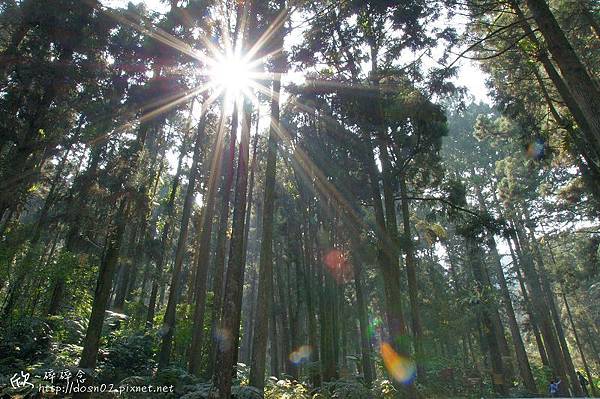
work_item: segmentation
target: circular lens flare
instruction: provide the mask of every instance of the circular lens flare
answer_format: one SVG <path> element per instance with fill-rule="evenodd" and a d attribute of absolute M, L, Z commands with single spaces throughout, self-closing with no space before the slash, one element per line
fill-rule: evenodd
<path fill-rule="evenodd" d="M 345 253 L 339 250 L 335 249 L 331 249 L 324 255 L 323 262 L 330 274 L 338 283 L 342 283 L 347 281 L 353 278 L 351 266 L 349 262 Z"/>
<path fill-rule="evenodd" d="M 305 363 L 309 361 L 310 360 L 310 356 L 312 352 L 312 349 L 310 345 L 303 345 L 298 348 L 298 349 L 289 354 L 289 359 L 292 363 L 297 365 Z"/>
<path fill-rule="evenodd" d="M 382 358 L 385 366 L 389 374 L 397 381 L 404 384 L 409 384 L 413 382 L 416 376 L 416 365 L 414 361 L 408 357 L 398 354 L 388 342 L 382 342 L 380 349 Z"/>

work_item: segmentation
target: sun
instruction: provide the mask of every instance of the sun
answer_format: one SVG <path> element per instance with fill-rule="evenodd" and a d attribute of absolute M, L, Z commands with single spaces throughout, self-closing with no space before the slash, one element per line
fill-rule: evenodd
<path fill-rule="evenodd" d="M 209 74 L 211 82 L 217 89 L 224 91 L 226 97 L 234 99 L 238 99 L 247 93 L 252 83 L 252 67 L 250 63 L 246 61 L 243 57 L 236 54 L 227 54 L 215 59 Z"/>

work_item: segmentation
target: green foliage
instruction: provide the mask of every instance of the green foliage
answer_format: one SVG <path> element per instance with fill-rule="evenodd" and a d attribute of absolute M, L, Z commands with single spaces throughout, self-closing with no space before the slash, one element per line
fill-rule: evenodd
<path fill-rule="evenodd" d="M 278 379 L 275 377 L 271 377 L 267 379 L 267 383 L 265 387 L 265 399 L 275 399 L 279 398 L 288 399 L 310 399 L 311 397 L 309 388 L 305 385 L 299 382 L 291 380 Z"/>
<path fill-rule="evenodd" d="M 52 331 L 50 326 L 46 321 L 36 318 L 20 319 L 12 324 L 0 326 L 0 363 L 0 374 L 11 375 L 17 370 L 24 370 L 34 364 L 42 360 L 46 357 L 51 346 L 52 336 Z"/>
<path fill-rule="evenodd" d="M 540 392 L 544 392 L 548 390 L 548 385 L 551 379 L 554 378 L 552 371 L 549 367 L 533 362 L 532 362 L 531 366 L 533 375 L 536 382 L 537 387 Z"/>
<path fill-rule="evenodd" d="M 107 345 L 103 348 L 99 354 L 98 364 L 99 374 L 99 381 L 106 382 L 115 383 L 133 375 L 148 375 L 154 367 L 152 345 L 152 337 L 140 333 L 132 335 L 123 335 L 116 333 L 109 336 Z"/>
<path fill-rule="evenodd" d="M 361 383 L 355 380 L 340 379 L 325 383 L 324 382 L 322 390 L 324 392 L 329 392 L 331 399 L 337 398 L 342 399 L 357 399 L 368 398 L 373 393 Z M 381 394 L 383 390 L 376 391 L 374 392 Z M 385 396 L 381 397 L 385 399 Z"/>

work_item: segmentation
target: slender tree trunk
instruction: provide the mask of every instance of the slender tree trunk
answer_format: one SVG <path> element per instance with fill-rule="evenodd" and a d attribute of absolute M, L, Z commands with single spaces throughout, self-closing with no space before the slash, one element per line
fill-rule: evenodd
<path fill-rule="evenodd" d="M 179 294 L 181 282 L 181 273 L 187 240 L 189 223 L 192 210 L 195 191 L 196 181 L 201 154 L 201 145 L 204 137 L 206 125 L 207 110 L 203 109 L 201 119 L 198 126 L 192 161 L 188 177 L 188 184 L 183 206 L 180 231 L 176 249 L 168 300 L 163 323 L 163 334 L 160 351 L 158 364 L 159 370 L 167 367 L 170 359 L 176 319 L 176 307 L 179 301 Z"/>
<path fill-rule="evenodd" d="M 596 364 L 596 368 L 600 370 L 600 352 L 598 346 L 596 345 L 595 338 L 596 338 L 588 325 L 587 320 L 583 320 L 581 323 L 586 336 L 586 340 L 588 345 L 591 349 L 591 353 L 593 357 Z"/>
<path fill-rule="evenodd" d="M 490 353 L 490 360 L 492 371 L 492 382 L 494 389 L 499 395 L 506 396 L 508 392 L 506 384 L 504 380 L 504 368 L 498 338 L 495 334 L 490 307 L 493 305 L 485 302 L 486 298 L 484 296 L 483 303 L 478 305 L 481 309 L 479 315 L 483 329 L 482 334 L 482 339 Z M 467 249 L 467 253 L 476 284 L 476 288 L 480 295 L 489 289 L 484 273 L 483 260 L 481 250 L 475 242 L 476 237 L 465 237 Z"/>
<path fill-rule="evenodd" d="M 253 327 L 253 323 L 255 316 L 257 281 L 256 270 L 254 267 L 250 277 L 251 293 L 245 297 L 247 302 L 243 301 L 246 305 L 246 317 L 241 317 L 244 321 L 243 330 L 245 333 L 242 337 L 242 341 L 240 345 L 240 354 L 243 362 L 249 364 L 251 356 L 251 350 Z M 244 237 L 243 262 L 246 265 L 249 233 L 251 220 L 254 191 L 254 187 L 258 138 L 258 123 L 259 117 L 257 109 L 256 126 L 256 130 L 253 142 L 252 157 L 252 162 L 250 168 L 250 176 L 248 186 L 248 208 L 246 215 Z"/>
<path fill-rule="evenodd" d="M 165 222 L 161 236 L 160 247 L 160 251 L 155 269 L 154 275 L 152 281 L 152 286 L 150 295 L 145 328 L 146 330 L 152 328 L 154 321 L 159 285 L 162 279 L 164 265 L 167 249 L 169 246 L 169 235 L 173 221 L 174 205 L 175 200 L 180 181 L 182 163 L 184 155 L 188 152 L 183 144 L 181 147 L 176 173 L 173 179 L 167 203 L 165 207 Z"/>
<path fill-rule="evenodd" d="M 212 322 L 211 331 L 211 337 L 215 336 L 216 330 L 219 325 L 223 294 L 223 281 L 225 270 L 227 233 L 228 227 L 230 204 L 230 199 L 233 181 L 235 166 L 235 152 L 237 136 L 238 122 L 238 109 L 236 104 L 233 110 L 231 121 L 231 130 L 229 146 L 229 150 L 226 161 L 225 177 L 223 183 L 221 197 L 221 208 L 219 218 L 219 230 L 217 236 L 217 242 L 213 268 L 213 299 L 211 311 L 211 318 Z M 217 342 L 213 339 L 209 348 L 208 374 L 212 374 L 216 356 Z"/>
<path fill-rule="evenodd" d="M 502 298 L 507 315 L 513 343 L 515 350 L 518 365 L 521 378 L 526 389 L 531 394 L 535 394 L 537 390 L 527 355 L 516 318 L 506 279 L 504 273 L 494 238 L 490 235 L 488 238 L 488 246 L 490 247 L 494 261 L 494 265 L 496 270 L 496 274 L 500 287 Z"/>
<path fill-rule="evenodd" d="M 248 164 L 249 150 L 249 142 L 252 105 L 247 99 L 244 105 L 244 109 L 237 170 L 232 230 L 232 234 L 226 279 L 221 322 L 221 330 L 231 333 L 231 342 L 227 345 L 217 347 L 215 385 L 221 399 L 228 399 L 231 394 L 231 385 L 238 348 L 244 275 L 245 264 L 243 252 L 244 248 L 245 216 L 247 205 Z M 253 27 L 254 23 L 252 20 L 249 26 Z"/>
<path fill-rule="evenodd" d="M 553 289 L 549 282 L 542 254 L 537 240 L 535 236 L 530 216 L 526 208 L 524 208 L 525 219 L 530 228 L 530 246 L 532 247 L 534 256 L 538 265 L 538 269 L 542 286 L 554 325 L 557 336 L 560 346 L 566 373 L 570 379 L 572 390 L 575 394 L 579 395 L 583 394 L 573 363 L 565 336 L 560 315 L 557 307 Z"/>
<path fill-rule="evenodd" d="M 386 308 L 386 315 L 389 333 L 393 337 L 399 338 L 405 335 L 405 326 L 402 308 L 402 302 L 400 285 L 399 270 L 396 251 L 392 249 L 397 243 L 392 240 L 388 235 L 386 227 L 377 171 L 371 148 L 371 153 L 366 155 L 367 166 L 369 175 L 369 180 L 373 201 L 376 224 L 375 228 L 378 236 L 378 249 L 377 256 L 378 264 L 381 270 L 384 289 Z M 395 349 L 400 350 L 396 344 Z M 396 258 L 396 262 L 392 261 Z"/>
<path fill-rule="evenodd" d="M 355 258 L 353 263 L 354 271 L 354 279 L 357 302 L 358 314 L 360 329 L 361 361 L 365 384 L 370 388 L 374 380 L 374 367 L 372 357 L 372 349 L 369 335 L 368 310 L 363 289 L 362 278 L 362 269 L 357 259 Z"/>
<path fill-rule="evenodd" d="M 569 304 L 566 295 L 563 290 L 562 297 L 564 302 L 568 317 L 578 350 L 580 354 L 585 371 L 589 382 L 590 382 L 592 393 L 595 397 L 598 395 L 597 389 L 591 374 L 584 351 L 579 338 L 576 327 L 574 322 Z M 586 395 L 588 393 L 584 392 Z"/>
<path fill-rule="evenodd" d="M 416 358 L 418 366 L 418 371 L 419 379 L 423 381 L 426 374 L 423 365 L 423 334 L 419 307 L 417 274 L 417 262 L 414 253 L 414 245 L 411 232 L 408 194 L 406 183 L 406 176 L 402 172 L 399 182 L 401 198 L 401 202 L 403 229 L 403 241 L 406 258 L 406 269 L 411 312 L 412 330 L 414 341 Z"/>
<path fill-rule="evenodd" d="M 277 258 L 275 269 L 275 276 L 278 299 L 277 303 L 278 313 L 278 319 L 281 324 L 281 331 L 282 353 L 284 355 L 283 372 L 286 374 L 291 375 L 291 366 L 288 358 L 286 357 L 292 352 L 291 343 L 291 338 L 289 318 L 291 316 L 289 312 L 288 304 L 291 299 L 285 295 L 285 286 L 282 268 L 285 266 L 281 253 Z"/>
<path fill-rule="evenodd" d="M 521 251 L 523 256 L 523 262 L 521 263 L 529 289 L 531 296 L 533 308 L 544 341 L 544 345 L 553 374 L 558 377 L 563 381 L 568 381 L 565 367 L 560 345 L 553 329 L 553 326 L 544 300 L 545 296 L 542 287 L 540 283 L 539 276 L 534 267 L 528 247 L 526 247 L 525 251 Z M 520 245 L 528 245 L 525 235 L 520 226 L 516 225 L 515 231 Z"/>
<path fill-rule="evenodd" d="M 123 197 L 120 201 L 120 204 L 115 216 L 115 224 L 111 229 L 108 236 L 106 251 L 101 262 L 94 297 L 91 314 L 83 343 L 83 349 L 81 358 L 79 364 L 80 368 L 93 370 L 96 365 L 98 351 L 101 333 L 110 293 L 112 286 L 112 282 L 119 256 L 120 248 L 126 222 L 127 212 L 129 201 L 127 197 Z"/>
<path fill-rule="evenodd" d="M 309 219 L 311 206 L 310 202 L 305 201 L 308 210 L 304 215 L 304 235 L 305 257 L 305 269 L 303 275 L 303 280 L 305 292 L 305 298 L 307 305 L 307 319 L 309 339 L 309 343 L 311 350 L 310 361 L 314 364 L 320 364 L 317 334 L 317 322 L 313 298 L 314 286 L 313 282 L 314 262 L 313 245 L 312 247 L 313 238 L 311 234 L 310 221 Z M 312 367 L 310 371 L 310 378 L 313 386 L 318 388 L 321 384 L 321 375 L 319 371 Z"/>
<path fill-rule="evenodd" d="M 577 55 L 552 13 L 548 4 L 545 0 L 526 0 L 526 4 L 531 11 L 534 18 L 550 52 L 559 68 L 572 96 L 579 106 L 589 125 L 593 135 L 590 139 L 590 144 L 594 143 L 595 148 L 600 148 L 600 114 L 598 110 L 600 106 L 600 92 L 596 84 Z"/>
<path fill-rule="evenodd" d="M 273 229 L 275 206 L 275 190 L 278 135 L 277 131 L 278 127 L 280 109 L 279 105 L 281 86 L 280 78 L 275 78 L 273 82 L 271 105 L 271 122 L 267 146 L 265 179 L 264 186 L 262 223 L 262 235 L 260 249 L 258 276 L 258 289 L 256 303 L 256 317 L 254 325 L 250 374 L 250 385 L 262 389 L 264 385 L 267 341 L 269 327 L 270 301 L 272 288 L 273 260 Z"/>
<path fill-rule="evenodd" d="M 256 305 L 255 303 L 257 284 L 256 271 L 252 269 L 250 277 L 250 291 L 246 296 L 244 303 L 245 307 L 242 318 L 243 322 L 243 326 L 242 328 L 244 332 L 240 346 L 240 361 L 248 365 L 251 355 L 251 347 L 253 326 L 253 322 L 256 316 L 255 309 Z"/>
<path fill-rule="evenodd" d="M 523 277 L 519 266 L 522 262 L 523 258 L 519 250 L 518 257 L 513 248 L 512 241 L 512 237 L 507 237 L 507 241 L 513 262 L 513 267 L 518 279 L 520 290 L 523 297 L 524 308 L 529 320 L 530 327 L 534 335 L 541 361 L 543 366 L 549 367 L 549 362 L 541 336 L 539 331 L 538 324 L 536 320 L 525 284 L 525 281 Z M 515 244 L 519 244 L 515 240 Z"/>
<path fill-rule="evenodd" d="M 278 335 L 277 320 L 277 314 L 276 307 L 273 305 L 269 306 L 269 311 L 271 319 L 270 323 L 270 327 L 268 331 L 270 346 L 270 371 L 272 376 L 279 377 L 280 372 L 279 367 Z M 269 291 L 270 297 L 269 299 L 272 305 L 275 304 L 274 290 L 272 289 Z M 271 287 L 275 286 L 274 285 L 274 276 L 272 273 L 269 277 L 271 280 Z"/>
<path fill-rule="evenodd" d="M 323 283 L 320 288 L 321 292 L 320 310 L 321 346 L 322 378 L 323 382 L 329 382 L 338 378 L 337 371 L 337 360 L 335 356 L 335 349 L 334 345 L 335 341 L 334 331 L 334 301 L 333 297 L 335 290 L 335 282 L 332 277 L 325 273 L 321 276 Z"/>
<path fill-rule="evenodd" d="M 136 241 L 138 237 L 139 223 L 133 220 L 134 225 L 132 227 L 127 245 L 128 257 L 122 261 L 120 277 L 117 282 L 115 297 L 113 304 L 113 308 L 117 313 L 122 312 L 123 313 L 129 279 L 131 272 L 131 265 L 132 259 L 136 256 L 135 251 Z"/>
<path fill-rule="evenodd" d="M 202 339 L 204 324 L 205 303 L 206 295 L 206 286 L 208 274 L 210 250 L 217 185 L 217 180 L 221 173 L 222 157 L 224 150 L 223 145 L 226 119 L 223 106 L 221 113 L 218 131 L 214 146 L 210 172 L 208 176 L 206 203 L 202 216 L 201 225 L 201 234 L 198 245 L 199 255 L 197 260 L 194 285 L 195 295 L 195 303 L 193 319 L 192 342 L 189 353 L 188 369 L 192 373 L 199 376 L 200 370 L 200 362 L 202 346 Z M 212 339 L 217 339 L 215 334 Z"/>

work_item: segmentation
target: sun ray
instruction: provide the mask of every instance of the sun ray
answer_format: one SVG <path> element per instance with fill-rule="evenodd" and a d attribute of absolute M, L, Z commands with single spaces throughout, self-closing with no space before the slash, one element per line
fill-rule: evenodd
<path fill-rule="evenodd" d="M 285 22 L 289 8 L 284 6 L 284 9 L 279 13 L 275 19 L 269 26 L 261 35 L 250 48 L 247 52 L 248 58 L 253 58 L 264 45 L 270 40 L 272 35 L 276 33 L 282 27 Z"/>
<path fill-rule="evenodd" d="M 368 224 L 354 209 L 350 203 L 338 189 L 330 182 L 322 171 L 312 160 L 304 150 L 293 143 L 291 136 L 285 127 L 278 121 L 271 118 L 271 126 L 283 143 L 293 149 L 293 157 L 297 163 L 308 176 L 314 176 L 315 180 L 314 182 L 318 191 L 316 194 L 326 199 L 332 198 L 345 212 L 342 214 L 348 216 L 350 224 L 361 226 L 364 230 L 372 232 L 385 243 L 383 250 L 389 256 L 395 256 L 391 248 L 395 248 L 395 244 L 387 232 L 381 226 Z M 255 81 L 253 86 L 255 89 L 264 93 L 277 101 L 269 89 Z M 302 104 L 302 108 L 309 114 L 313 114 L 316 109 L 305 104 Z M 335 127 L 345 131 L 347 130 L 336 122 Z M 294 101 L 294 105 L 301 104 Z"/>
<path fill-rule="evenodd" d="M 86 143 L 93 145 L 114 135 L 119 134 L 135 127 L 137 124 L 146 122 L 159 115 L 179 105 L 200 94 L 207 92 L 212 87 L 210 84 L 206 84 L 190 91 L 171 96 L 167 100 L 162 100 L 156 103 L 162 105 L 155 105 L 153 110 L 141 116 L 118 126 L 110 132 L 103 135 L 92 138 Z M 215 97 L 214 93 L 210 98 Z M 145 108 L 150 107 L 147 104 Z"/>

